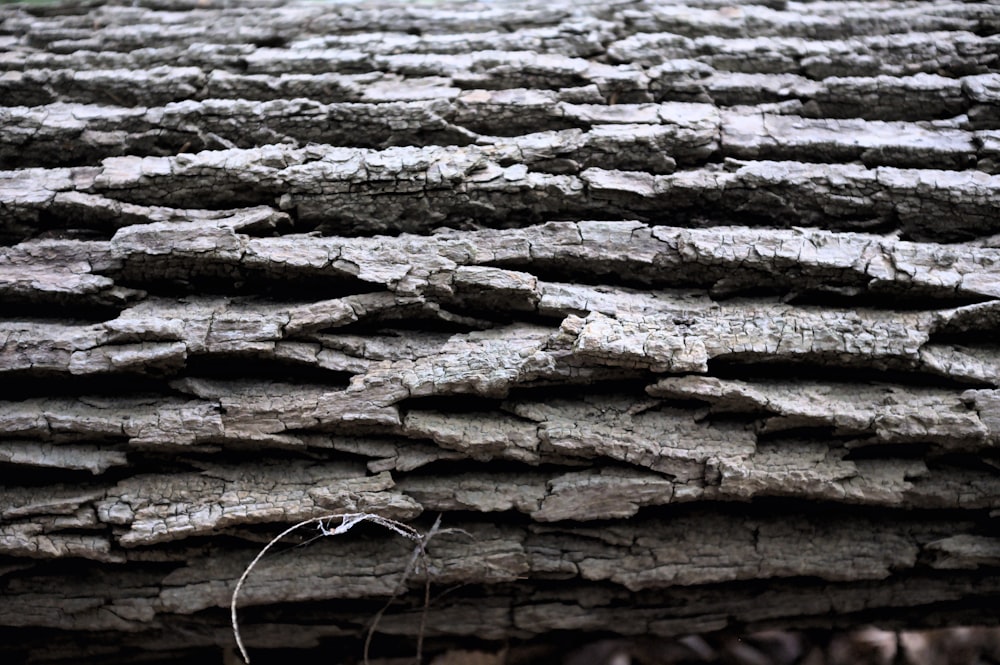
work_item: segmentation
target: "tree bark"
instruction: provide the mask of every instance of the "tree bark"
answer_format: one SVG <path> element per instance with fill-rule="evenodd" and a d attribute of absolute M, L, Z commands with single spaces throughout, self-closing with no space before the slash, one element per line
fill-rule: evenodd
<path fill-rule="evenodd" d="M 1000 588 L 1000 345 L 1000 6 L 983 3 L 728 3 L 562 2 L 511 4 L 304 4 L 144 0 L 123 4 L 0 6 L 0 519 L 0 654 L 33 662 L 165 661 L 234 648 L 228 608 L 237 580 L 260 549 L 291 524 L 330 514 L 370 513 L 428 531 L 440 515 L 440 530 L 411 569 L 413 543 L 369 524 L 327 539 L 311 523 L 257 565 L 240 596 L 240 627 L 251 653 L 360 659 L 365 627 L 401 584 L 407 589 L 383 615 L 372 648 L 383 656 L 409 655 L 419 634 L 429 655 L 451 648 L 562 643 L 581 635 L 672 636 L 721 630 L 996 623 Z"/>

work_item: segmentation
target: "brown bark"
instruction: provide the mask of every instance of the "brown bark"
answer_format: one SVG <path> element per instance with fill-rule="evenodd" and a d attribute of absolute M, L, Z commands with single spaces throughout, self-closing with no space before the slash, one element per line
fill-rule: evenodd
<path fill-rule="evenodd" d="M 987 3 L 727 3 L 563 2 L 483 5 L 218 3 L 149 0 L 126 6 L 0 6 L 0 452 L 0 654 L 46 663 L 188 658 L 233 648 L 228 606 L 236 581 L 261 547 L 294 522 L 334 513 L 372 513 L 428 530 L 440 514 L 442 528 L 375 636 L 376 652 L 405 656 L 422 630 L 428 652 L 581 639 L 579 635 L 663 636 L 731 629 L 996 623 L 1000 558 L 1000 346 L 1000 166 L 1000 9 Z M 366 623 L 403 580 L 414 543 L 363 524 L 335 539 L 302 529 L 256 568 L 240 598 L 243 633 L 252 655 L 278 649 L 356 658 Z M 429 578 L 434 599 L 422 624 L 420 588 Z"/>

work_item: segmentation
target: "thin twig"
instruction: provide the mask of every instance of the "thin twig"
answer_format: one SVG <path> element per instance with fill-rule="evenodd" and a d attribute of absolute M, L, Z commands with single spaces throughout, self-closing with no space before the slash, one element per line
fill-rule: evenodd
<path fill-rule="evenodd" d="M 381 618 L 391 605 L 405 590 L 409 579 L 416 569 L 418 563 L 423 562 L 425 575 L 424 598 L 417 639 L 416 661 L 419 665 L 422 659 L 423 640 L 430 603 L 431 571 L 426 550 L 432 538 L 441 533 L 460 533 L 474 539 L 466 530 L 452 528 L 440 529 L 442 517 L 440 513 L 426 535 L 405 524 L 373 513 L 347 513 L 322 516 L 302 521 L 288 528 L 270 541 L 255 557 L 243 572 L 234 589 L 231 601 L 231 622 L 236 642 L 245 663 L 249 665 L 250 659 L 240 634 L 237 610 L 239 594 L 253 569 L 271 548 L 299 528 L 315 523 L 321 534 L 299 545 L 307 544 L 318 538 L 343 534 L 362 521 L 371 521 L 408 539 L 413 540 L 416 544 L 402 576 L 390 599 L 374 616 L 365 639 L 363 656 L 364 664 L 368 665 L 370 644 Z M 336 519 L 341 519 L 340 525 L 331 530 L 329 525 Z"/>
<path fill-rule="evenodd" d="M 426 548 L 430 541 L 439 531 L 442 515 L 439 513 L 432 527 L 419 543 L 419 547 L 424 565 L 425 584 L 424 585 L 424 599 L 417 636 L 416 665 L 422 664 L 422 656 L 423 642 L 430 602 L 431 572 L 426 552 Z"/>
<path fill-rule="evenodd" d="M 364 665 L 369 665 L 369 657 L 370 645 L 378 625 L 384 614 L 396 599 L 400 597 L 406 589 L 406 584 L 416 567 L 417 561 L 423 561 L 425 565 L 426 586 L 425 595 L 429 595 L 429 567 L 427 563 L 426 546 L 439 531 L 442 516 L 440 513 L 431 528 L 428 532 L 419 538 L 397 587 L 385 605 L 374 615 L 365 640 L 363 652 L 363 659 Z M 416 662 L 419 663 L 422 657 L 422 640 L 427 608 L 426 603 L 422 611 L 420 631 L 418 635 Z"/>
<path fill-rule="evenodd" d="M 317 517 L 302 521 L 286 529 L 266 544 L 246 568 L 238 580 L 231 597 L 231 620 L 234 636 L 244 662 L 249 665 L 250 659 L 242 639 L 239 627 L 237 610 L 239 594 L 253 569 L 269 550 L 284 538 L 303 526 L 316 523 L 323 536 L 341 535 L 362 521 L 371 521 L 404 537 L 418 542 L 418 548 L 421 548 L 425 537 L 416 530 L 402 523 L 371 513 L 348 513 L 346 514 L 334 514 Z M 342 522 L 331 531 L 328 525 L 334 520 L 339 518 Z M 440 521 L 440 515 L 432 531 L 433 533 Z M 366 639 L 366 663 L 368 641 Z"/>

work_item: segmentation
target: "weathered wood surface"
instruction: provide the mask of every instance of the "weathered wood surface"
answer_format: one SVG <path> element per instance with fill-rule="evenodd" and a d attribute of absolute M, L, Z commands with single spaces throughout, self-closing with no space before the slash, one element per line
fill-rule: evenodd
<path fill-rule="evenodd" d="M 227 607 L 236 580 L 261 546 L 291 523 L 332 512 L 372 512 L 426 529 L 440 513 L 445 532 L 429 547 L 434 594 L 425 629 L 428 647 L 549 639 L 563 631 L 669 636 L 728 628 L 996 622 L 1000 596 L 1000 345 L 1000 7 L 992 3 L 922 2 L 589 2 L 340 5 L 143 1 L 117 6 L 0 6 L 0 410 L 0 653 L 35 661 L 109 662 L 139 652 L 177 659 L 232 646 Z M 389 533 L 362 527 L 264 560 L 244 591 L 244 635 L 250 648 L 337 649 L 352 658 L 365 624 L 398 584 L 412 546 Z M 375 650 L 408 653 L 421 625 L 417 592 L 386 613 Z"/>

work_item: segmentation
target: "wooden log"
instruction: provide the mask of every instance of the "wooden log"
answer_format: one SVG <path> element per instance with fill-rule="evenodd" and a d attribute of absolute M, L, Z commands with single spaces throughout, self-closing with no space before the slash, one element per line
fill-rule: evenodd
<path fill-rule="evenodd" d="M 506 645 L 511 662 L 558 662 L 588 639 L 609 636 L 633 645 L 692 633 L 880 625 L 893 628 L 997 622 L 1000 496 L 1000 306 L 1000 62 L 1000 11 L 989 3 L 725 2 L 330 3 L 144 0 L 120 4 L 0 6 L 0 656 L 13 662 L 149 662 L 236 657 L 229 607 L 237 582 L 261 549 L 296 522 L 306 522 L 260 561 L 240 592 L 238 618 L 250 656 L 361 660 L 367 625 L 390 597 L 371 647 L 382 663 L 412 656 L 419 640 L 426 660 Z M 359 517 L 390 519 L 431 537 L 420 547 Z"/>

